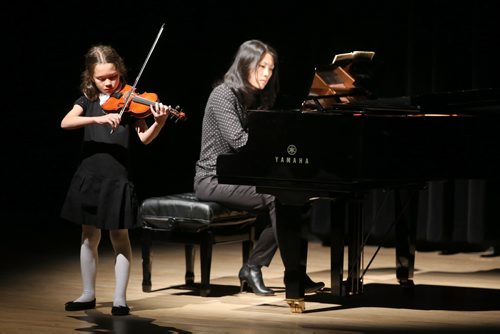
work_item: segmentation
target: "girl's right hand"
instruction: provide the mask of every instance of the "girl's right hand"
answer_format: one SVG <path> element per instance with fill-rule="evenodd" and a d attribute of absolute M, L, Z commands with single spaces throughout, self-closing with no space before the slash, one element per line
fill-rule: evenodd
<path fill-rule="evenodd" d="M 105 115 L 97 117 L 96 120 L 97 124 L 108 124 L 114 129 L 115 129 L 119 126 L 121 119 L 121 117 L 119 113 L 110 113 Z"/>

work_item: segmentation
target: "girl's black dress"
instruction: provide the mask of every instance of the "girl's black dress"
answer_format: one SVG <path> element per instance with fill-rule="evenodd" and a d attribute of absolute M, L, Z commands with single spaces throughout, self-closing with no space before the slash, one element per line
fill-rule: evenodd
<path fill-rule="evenodd" d="M 130 139 L 134 119 L 124 112 L 120 126 L 111 133 L 111 126 L 94 124 L 84 127 L 84 137 L 81 160 L 80 164 L 71 181 L 61 212 L 61 217 L 76 224 L 93 225 L 101 229 L 109 230 L 116 229 L 129 229 L 139 226 L 137 219 L 137 209 L 138 205 L 133 183 L 129 178 L 129 151 Z M 75 103 L 83 107 L 85 116 L 99 116 L 104 113 L 98 101 L 92 102 L 82 95 Z"/>

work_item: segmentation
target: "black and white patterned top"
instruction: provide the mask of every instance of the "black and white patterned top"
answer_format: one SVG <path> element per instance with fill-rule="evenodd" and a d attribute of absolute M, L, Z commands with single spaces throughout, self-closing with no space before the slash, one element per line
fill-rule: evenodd
<path fill-rule="evenodd" d="M 207 102 L 203 119 L 200 157 L 196 164 L 195 183 L 207 177 L 216 175 L 216 160 L 218 155 L 225 153 L 235 153 L 247 143 L 248 134 L 244 128 L 246 117 L 246 113 L 243 106 L 240 102 L 235 94 L 226 84 L 223 83 L 213 89 Z"/>

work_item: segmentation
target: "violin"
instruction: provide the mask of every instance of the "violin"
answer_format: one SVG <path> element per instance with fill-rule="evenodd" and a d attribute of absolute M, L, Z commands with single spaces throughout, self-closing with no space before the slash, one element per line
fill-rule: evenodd
<path fill-rule="evenodd" d="M 108 112 L 123 112 L 121 111 L 129 112 L 135 117 L 140 118 L 144 118 L 152 114 L 151 113 L 150 106 L 159 101 L 157 94 L 145 92 L 141 94 L 138 94 L 132 91 L 132 86 L 128 85 L 126 85 L 119 91 L 115 91 L 101 107 Z M 169 107 L 170 116 L 171 115 L 179 120 L 185 121 L 186 117 L 185 113 L 177 107 L 175 108 Z M 128 98 L 129 100 L 127 106 L 125 106 Z"/>

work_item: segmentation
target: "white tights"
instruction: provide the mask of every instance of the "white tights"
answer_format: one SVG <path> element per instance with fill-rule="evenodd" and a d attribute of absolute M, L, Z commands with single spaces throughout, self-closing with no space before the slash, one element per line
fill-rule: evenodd
<path fill-rule="evenodd" d="M 74 302 L 87 302 L 95 299 L 95 289 L 98 259 L 98 248 L 101 238 L 101 230 L 93 226 L 82 225 L 82 240 L 80 252 L 80 257 L 81 271 L 83 286 L 83 294 Z M 126 294 L 130 273 L 130 267 L 132 255 L 131 247 L 128 234 L 128 230 L 124 229 L 120 230 L 109 230 L 110 238 L 115 254 L 115 288 L 113 306 L 126 306 Z"/>

